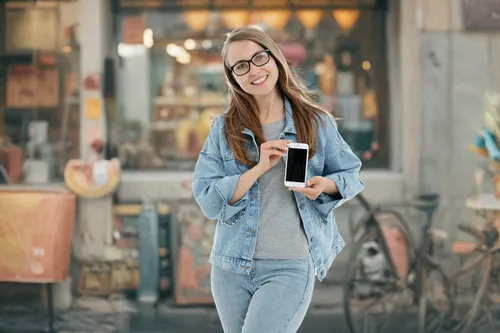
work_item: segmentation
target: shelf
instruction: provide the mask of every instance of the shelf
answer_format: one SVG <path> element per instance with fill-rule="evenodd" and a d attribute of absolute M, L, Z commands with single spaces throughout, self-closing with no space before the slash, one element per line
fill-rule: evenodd
<path fill-rule="evenodd" d="M 187 98 L 163 97 L 157 97 L 155 100 L 155 105 L 160 106 L 176 106 L 183 107 L 181 106 L 188 107 L 202 107 L 206 108 L 211 107 L 222 107 L 228 104 L 228 100 L 226 98 L 208 97 L 195 98 L 191 99 Z"/>

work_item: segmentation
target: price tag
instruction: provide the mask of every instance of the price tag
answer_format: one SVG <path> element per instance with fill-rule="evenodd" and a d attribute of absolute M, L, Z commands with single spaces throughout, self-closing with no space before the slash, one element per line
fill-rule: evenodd
<path fill-rule="evenodd" d="M 103 160 L 97 162 L 93 164 L 92 172 L 93 176 L 93 181 L 95 186 L 99 187 L 104 185 L 108 182 L 109 178 L 108 169 L 109 161 Z"/>

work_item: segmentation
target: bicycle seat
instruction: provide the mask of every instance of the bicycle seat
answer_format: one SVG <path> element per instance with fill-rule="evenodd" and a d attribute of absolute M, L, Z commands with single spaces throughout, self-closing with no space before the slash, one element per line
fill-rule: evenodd
<path fill-rule="evenodd" d="M 428 213 L 432 213 L 436 211 L 439 205 L 440 201 L 440 195 L 436 193 L 424 193 L 419 195 L 415 196 L 412 203 L 415 208 L 420 210 L 423 212 Z"/>

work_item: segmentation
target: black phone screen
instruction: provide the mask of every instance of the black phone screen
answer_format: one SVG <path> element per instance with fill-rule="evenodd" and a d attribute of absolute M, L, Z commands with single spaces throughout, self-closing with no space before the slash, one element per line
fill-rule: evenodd
<path fill-rule="evenodd" d="M 296 182 L 301 183 L 305 182 L 306 173 L 307 155 L 307 149 L 288 148 L 287 157 L 286 181 L 291 182 Z"/>

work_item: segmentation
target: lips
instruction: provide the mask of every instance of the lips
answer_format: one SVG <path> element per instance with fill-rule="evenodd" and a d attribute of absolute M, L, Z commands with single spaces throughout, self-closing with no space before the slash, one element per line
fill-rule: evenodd
<path fill-rule="evenodd" d="M 252 85 L 261 85 L 267 80 L 268 76 L 269 75 L 264 75 L 266 76 L 263 76 L 251 82 Z"/>

